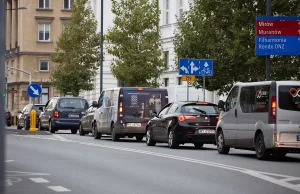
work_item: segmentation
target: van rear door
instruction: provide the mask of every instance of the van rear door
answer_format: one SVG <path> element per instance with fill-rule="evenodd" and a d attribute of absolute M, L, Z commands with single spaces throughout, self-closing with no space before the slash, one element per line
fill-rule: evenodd
<path fill-rule="evenodd" d="M 277 92 L 278 103 L 277 114 L 276 118 L 277 122 L 277 142 L 280 142 L 280 146 L 287 147 L 300 147 L 300 82 L 293 82 L 293 84 L 286 85 L 278 84 Z"/>

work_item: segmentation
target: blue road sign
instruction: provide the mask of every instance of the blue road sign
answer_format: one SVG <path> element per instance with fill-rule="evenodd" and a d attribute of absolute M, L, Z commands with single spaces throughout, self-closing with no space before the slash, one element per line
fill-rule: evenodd
<path fill-rule="evenodd" d="M 28 95 L 33 98 L 36 98 L 40 96 L 42 92 L 42 87 L 41 89 L 40 85 L 36 84 L 30 84 L 27 89 Z"/>
<path fill-rule="evenodd" d="M 278 55 L 299 56 L 300 54 L 300 16 L 257 16 L 256 19 L 256 56 L 274 55 Z"/>
<path fill-rule="evenodd" d="M 213 76 L 213 60 L 207 59 L 180 59 L 179 62 L 179 75 L 186 75 L 203 76 Z"/>

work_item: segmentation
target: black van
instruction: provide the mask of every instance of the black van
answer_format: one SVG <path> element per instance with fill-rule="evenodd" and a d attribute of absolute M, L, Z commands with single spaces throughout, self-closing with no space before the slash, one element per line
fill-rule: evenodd
<path fill-rule="evenodd" d="M 100 139 L 102 134 L 106 134 L 111 135 L 113 141 L 117 141 L 121 138 L 125 137 L 129 137 L 131 138 L 135 136 L 138 141 L 142 140 L 145 134 L 145 127 L 150 119 L 152 118 L 153 113 L 159 112 L 161 108 L 168 104 L 168 93 L 166 89 L 156 88 L 120 87 L 122 88 L 115 88 L 105 89 L 101 94 L 99 98 L 98 102 L 93 102 L 93 104 L 96 108 L 94 115 L 94 120 L 92 130 L 93 135 L 95 139 Z"/>

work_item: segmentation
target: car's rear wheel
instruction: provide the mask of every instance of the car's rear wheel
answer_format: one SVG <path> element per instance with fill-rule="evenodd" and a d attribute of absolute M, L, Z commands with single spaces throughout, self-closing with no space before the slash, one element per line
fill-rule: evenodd
<path fill-rule="evenodd" d="M 142 135 L 138 135 L 140 136 L 136 136 L 136 140 L 138 141 L 142 141 L 144 136 Z"/>
<path fill-rule="evenodd" d="M 120 137 L 117 133 L 116 135 L 116 132 L 113 124 L 111 127 L 111 133 L 112 141 L 119 141 Z"/>
<path fill-rule="evenodd" d="M 75 129 L 71 129 L 71 133 L 73 134 L 77 134 L 77 131 L 79 130 Z"/>
<path fill-rule="evenodd" d="M 17 129 L 21 129 L 23 128 L 19 125 L 19 121 L 17 121 Z"/>
<path fill-rule="evenodd" d="M 221 129 L 218 133 L 217 138 L 217 149 L 220 155 L 221 154 L 228 154 L 230 150 L 230 147 L 225 144 L 225 142 L 224 135 L 222 130 Z"/>
<path fill-rule="evenodd" d="M 56 129 L 53 125 L 52 127 L 52 122 L 50 120 L 49 125 L 49 130 L 51 133 L 55 133 Z"/>
<path fill-rule="evenodd" d="M 147 146 L 155 146 L 156 145 L 156 141 L 153 140 L 152 137 L 151 129 L 147 128 L 146 135 L 146 142 Z"/>
<path fill-rule="evenodd" d="M 94 124 L 92 133 L 95 140 L 96 139 L 100 139 L 102 135 L 102 134 L 97 131 L 97 127 L 96 124 Z"/>
<path fill-rule="evenodd" d="M 195 148 L 199 149 L 203 147 L 204 144 L 202 143 L 194 143 Z"/>
<path fill-rule="evenodd" d="M 79 130 L 79 135 L 81 136 L 85 136 L 86 133 L 83 129 L 82 125 L 80 123 Z"/>
<path fill-rule="evenodd" d="M 41 122 L 39 120 L 38 125 L 38 130 L 41 131 L 45 129 L 41 126 Z"/>
<path fill-rule="evenodd" d="M 26 118 L 24 126 L 25 130 L 29 130 L 30 128 L 30 122 L 29 124 Z"/>
<path fill-rule="evenodd" d="M 173 130 L 170 130 L 168 136 L 168 145 L 170 149 L 175 149 L 179 147 L 179 143 L 177 139 L 176 135 Z"/>
<path fill-rule="evenodd" d="M 268 158 L 270 154 L 270 152 L 266 149 L 264 141 L 264 137 L 262 133 L 261 133 L 257 135 L 255 143 L 255 148 L 256 156 L 259 160 L 263 160 L 268 159 Z"/>

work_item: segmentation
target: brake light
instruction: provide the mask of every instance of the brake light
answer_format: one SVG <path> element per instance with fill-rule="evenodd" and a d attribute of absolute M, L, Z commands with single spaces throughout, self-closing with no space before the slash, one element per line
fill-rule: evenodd
<path fill-rule="evenodd" d="M 184 116 L 182 115 L 177 117 L 178 121 L 182 122 L 186 120 L 192 120 L 196 119 L 196 116 Z"/>
<path fill-rule="evenodd" d="M 276 109 L 277 105 L 276 100 L 276 96 L 273 96 L 271 99 L 271 110 L 270 115 L 272 119 L 276 119 Z"/>
<path fill-rule="evenodd" d="M 59 113 L 56 109 L 54 112 L 54 118 L 59 118 Z"/>
<path fill-rule="evenodd" d="M 137 90 L 141 91 L 145 89 L 142 88 L 137 88 Z"/>
<path fill-rule="evenodd" d="M 218 117 L 217 115 L 216 120 L 219 121 L 219 116 Z"/>

